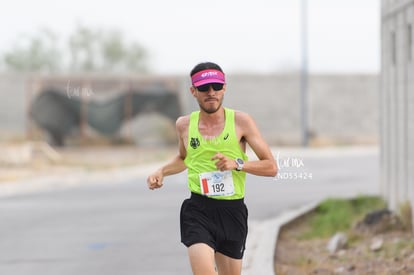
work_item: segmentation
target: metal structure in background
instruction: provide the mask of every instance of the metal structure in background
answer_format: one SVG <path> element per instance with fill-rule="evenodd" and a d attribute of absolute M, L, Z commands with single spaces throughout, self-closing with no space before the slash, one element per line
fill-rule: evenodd
<path fill-rule="evenodd" d="M 32 79 L 28 86 L 27 129 L 28 138 L 32 140 L 34 127 L 38 127 L 47 133 L 52 144 L 60 146 L 64 145 L 65 138 L 75 133 L 82 142 L 92 132 L 96 134 L 111 138 L 118 138 L 124 123 L 131 120 L 137 115 L 144 112 L 157 112 L 173 121 L 181 114 L 179 95 L 179 88 L 175 79 L 156 77 L 139 77 L 77 76 L 51 76 Z M 131 124 L 128 124 L 124 138 L 132 141 L 132 134 Z"/>
<path fill-rule="evenodd" d="M 379 101 L 380 113 L 381 153 L 380 164 L 381 191 L 389 206 L 393 210 L 401 211 L 409 206 L 414 209 L 414 125 L 414 48 L 413 38 L 414 34 L 414 0 L 381 0 L 381 85 Z M 413 231 L 414 229 L 414 211 L 412 211 Z"/>
<path fill-rule="evenodd" d="M 309 143 L 308 118 L 308 54 L 307 31 L 307 0 L 301 0 L 301 74 L 300 78 L 301 108 L 301 128 L 302 146 L 307 147 Z"/>

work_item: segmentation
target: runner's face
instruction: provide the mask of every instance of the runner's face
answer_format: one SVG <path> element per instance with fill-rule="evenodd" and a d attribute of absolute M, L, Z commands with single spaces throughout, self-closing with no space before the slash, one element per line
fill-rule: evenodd
<path fill-rule="evenodd" d="M 210 85 L 208 90 L 204 92 L 199 91 L 196 87 L 192 87 L 192 92 L 193 94 L 196 98 L 198 102 L 201 109 L 205 112 L 209 114 L 210 114 L 214 113 L 218 111 L 222 105 L 225 89 L 225 84 L 221 90 L 215 91 L 211 85 Z"/>

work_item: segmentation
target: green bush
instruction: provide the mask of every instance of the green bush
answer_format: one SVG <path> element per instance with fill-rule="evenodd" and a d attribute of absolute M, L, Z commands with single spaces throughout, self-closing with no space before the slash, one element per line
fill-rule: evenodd
<path fill-rule="evenodd" d="M 374 210 L 382 209 L 386 207 L 386 203 L 382 198 L 374 196 L 360 196 L 354 199 L 338 199 L 332 198 L 324 200 L 315 210 L 310 220 L 310 226 L 312 227 L 301 236 L 305 239 L 329 237 L 339 231 L 345 231 L 349 230 L 354 222 L 359 219 L 362 219 L 364 215 Z"/>

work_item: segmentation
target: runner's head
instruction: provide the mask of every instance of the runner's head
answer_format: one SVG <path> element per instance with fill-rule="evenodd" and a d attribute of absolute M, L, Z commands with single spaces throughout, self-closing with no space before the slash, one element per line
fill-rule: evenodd
<path fill-rule="evenodd" d="M 196 65 L 192 70 L 190 74 L 192 83 L 191 91 L 193 95 L 197 100 L 201 109 L 209 114 L 214 113 L 220 109 L 222 105 L 223 96 L 224 94 L 226 81 L 225 80 L 225 76 L 220 66 L 212 62 L 204 62 Z"/>

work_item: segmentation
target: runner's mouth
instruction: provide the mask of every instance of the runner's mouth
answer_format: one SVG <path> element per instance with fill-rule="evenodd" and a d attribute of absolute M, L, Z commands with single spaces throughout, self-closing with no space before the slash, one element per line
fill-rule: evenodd
<path fill-rule="evenodd" d="M 219 101 L 217 99 L 213 98 L 209 98 L 204 101 L 206 102 L 214 102 Z"/>

